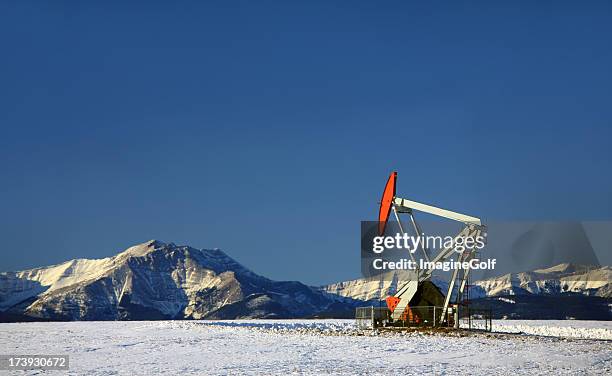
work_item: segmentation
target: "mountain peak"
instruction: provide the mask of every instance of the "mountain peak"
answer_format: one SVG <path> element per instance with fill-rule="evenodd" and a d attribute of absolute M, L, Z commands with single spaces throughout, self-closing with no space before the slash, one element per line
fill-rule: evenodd
<path fill-rule="evenodd" d="M 167 244 L 157 240 L 153 239 L 148 241 L 128 248 L 124 251 L 119 254 L 120 255 L 133 256 L 137 257 L 145 255 L 156 249 L 162 248 L 168 245 Z"/>

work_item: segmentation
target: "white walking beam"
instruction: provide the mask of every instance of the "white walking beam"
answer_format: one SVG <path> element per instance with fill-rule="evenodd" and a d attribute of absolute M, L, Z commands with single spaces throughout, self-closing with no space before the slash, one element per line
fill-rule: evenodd
<path fill-rule="evenodd" d="M 394 197 L 393 203 L 400 208 L 411 209 L 435 215 L 450 219 L 468 224 L 481 225 L 481 220 L 478 218 L 455 212 L 443 209 L 428 205 L 398 197 Z"/>

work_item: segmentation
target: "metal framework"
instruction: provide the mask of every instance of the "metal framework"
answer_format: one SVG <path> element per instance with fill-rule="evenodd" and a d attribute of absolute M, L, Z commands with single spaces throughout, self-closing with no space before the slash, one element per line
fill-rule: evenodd
<path fill-rule="evenodd" d="M 405 313 L 411 300 L 415 295 L 419 286 L 422 282 L 430 279 L 434 270 L 433 263 L 449 261 L 456 255 L 456 262 L 468 262 L 475 257 L 476 248 L 468 249 L 466 246 L 464 251 L 460 253 L 455 252 L 455 246 L 457 239 L 471 237 L 475 239 L 481 236 L 486 240 L 486 228 L 479 218 L 398 197 L 395 194 L 395 186 L 397 173 L 393 172 L 389 178 L 381 204 L 380 212 L 389 211 L 384 207 L 390 200 L 390 208 L 393 212 L 403 237 L 405 230 L 400 218 L 400 214 L 408 214 L 413 228 L 418 235 L 423 234 L 414 216 L 414 210 L 463 223 L 464 227 L 453 239 L 453 244 L 442 248 L 435 256 L 431 255 L 421 242 L 419 247 L 425 259 L 432 267 L 419 270 L 416 279 L 409 281 L 399 288 L 392 298 L 391 316 L 393 320 L 400 320 Z M 457 294 L 457 303 L 462 296 L 468 280 L 470 269 L 462 269 L 463 273 L 459 276 L 459 268 L 454 268 L 445 297 L 444 305 L 439 312 L 439 320 L 434 320 L 434 323 L 447 323 L 447 315 L 456 284 L 458 289 Z M 388 200 L 389 193 L 392 192 L 392 199 Z M 414 255 L 410 252 L 410 256 L 414 262 Z M 454 320 L 457 326 L 459 320 Z M 393 184 L 392 189 L 388 187 Z"/>

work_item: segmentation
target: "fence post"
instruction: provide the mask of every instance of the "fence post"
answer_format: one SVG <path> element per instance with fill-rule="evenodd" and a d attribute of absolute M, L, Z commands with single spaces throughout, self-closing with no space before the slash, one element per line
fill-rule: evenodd
<path fill-rule="evenodd" d="M 454 321 L 455 321 L 454 325 L 455 329 L 459 329 L 460 325 L 459 324 L 459 305 L 457 304 L 454 311 Z"/>
<path fill-rule="evenodd" d="M 434 327 L 437 326 L 436 323 L 436 307 L 434 304 L 433 309 L 433 325 Z"/>
<path fill-rule="evenodd" d="M 373 305 L 371 308 L 371 316 L 372 324 L 371 324 L 373 329 L 377 328 L 375 326 L 374 308 L 374 307 Z"/>

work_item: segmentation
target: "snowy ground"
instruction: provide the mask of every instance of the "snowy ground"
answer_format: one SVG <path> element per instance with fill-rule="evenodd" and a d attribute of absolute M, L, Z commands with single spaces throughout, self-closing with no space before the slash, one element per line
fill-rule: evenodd
<path fill-rule="evenodd" d="M 494 328 L 505 332 L 534 334 L 538 335 L 494 334 L 478 334 L 460 337 L 440 335 L 381 333 L 357 330 L 352 320 L 290 320 L 268 321 L 249 320 L 241 321 L 76 322 L 0 324 L 0 354 L 70 354 L 70 374 L 80 375 L 145 374 L 321 374 L 325 373 L 348 374 L 500 374 L 610 374 L 612 370 L 612 342 L 605 340 L 556 338 L 551 335 L 612 339 L 612 322 L 558 321 L 494 321 Z M 44 374 L 65 374 L 65 371 L 52 371 Z M 29 370 L 27 374 L 41 374 Z"/>
<path fill-rule="evenodd" d="M 493 332 L 520 333 L 541 336 L 551 336 L 569 338 L 602 339 L 612 340 L 612 321 L 590 321 L 568 320 L 493 320 Z"/>

